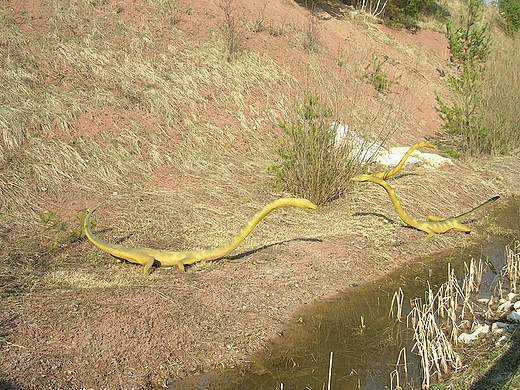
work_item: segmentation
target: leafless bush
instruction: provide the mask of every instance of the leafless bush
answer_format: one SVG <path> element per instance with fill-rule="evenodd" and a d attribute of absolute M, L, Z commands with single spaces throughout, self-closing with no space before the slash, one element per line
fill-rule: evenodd
<path fill-rule="evenodd" d="M 228 60 L 232 60 L 240 51 L 242 49 L 243 39 L 243 32 L 241 29 L 239 21 L 238 12 L 233 3 L 233 0 L 221 0 L 217 2 L 217 4 L 224 14 L 224 19 L 223 30 L 227 51 Z"/>
<path fill-rule="evenodd" d="M 303 43 L 303 47 L 309 52 L 315 53 L 319 51 L 321 40 L 319 30 L 319 25 L 317 15 L 316 6 L 315 1 L 311 0 L 307 7 L 310 11 L 309 14 L 307 26 L 305 32 L 305 38 Z"/>
<path fill-rule="evenodd" d="M 361 0 L 357 2 L 356 7 L 357 9 L 370 15 L 376 17 L 380 16 L 384 11 L 389 0 Z"/>
<path fill-rule="evenodd" d="M 511 292 L 517 293 L 517 288 L 520 282 L 520 241 L 517 241 L 512 244 L 506 246 L 506 263 L 502 271 L 503 277 L 508 279 L 509 281 Z"/>

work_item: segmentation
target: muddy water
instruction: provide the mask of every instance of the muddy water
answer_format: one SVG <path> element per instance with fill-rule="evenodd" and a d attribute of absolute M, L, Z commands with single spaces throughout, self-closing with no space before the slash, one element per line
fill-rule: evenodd
<path fill-rule="evenodd" d="M 409 374 L 405 381 L 414 388 L 420 388 L 419 362 L 412 350 L 411 334 L 403 323 L 398 323 L 388 315 L 394 293 L 400 288 L 404 291 L 404 314 L 408 312 L 410 298 L 423 297 L 428 281 L 434 292 L 447 278 L 447 263 L 451 264 L 458 274 L 462 275 L 465 261 L 482 258 L 486 264 L 481 295 L 485 297 L 495 288 L 505 259 L 504 248 L 519 231 L 519 200 L 511 199 L 507 206 L 496 210 L 490 221 L 501 228 L 508 235 L 491 237 L 482 243 L 449 253 L 440 253 L 417 261 L 372 284 L 350 288 L 335 299 L 320 303 L 300 313 L 284 331 L 283 336 L 276 340 L 262 353 L 251 358 L 254 363 L 244 373 L 231 371 L 220 374 L 210 374 L 191 379 L 187 382 L 174 384 L 173 389 L 299 389 L 327 389 L 330 377 L 330 389 L 355 389 L 378 390 L 390 388 L 390 372 L 394 369 L 400 350 L 406 346 Z"/>

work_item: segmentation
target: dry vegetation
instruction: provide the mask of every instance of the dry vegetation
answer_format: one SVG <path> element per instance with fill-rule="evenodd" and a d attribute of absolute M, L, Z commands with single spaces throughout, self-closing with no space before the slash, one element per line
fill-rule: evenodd
<path fill-rule="evenodd" d="M 131 22 L 125 23 L 111 6 L 72 2 L 67 6 L 55 2 L 49 31 L 39 33 L 35 31 L 22 32 L 7 10 L 2 8 L 2 25 L 6 51 L 2 69 L 4 106 L 2 112 L 3 141 L 0 145 L 2 165 L 3 229 L 16 239 L 15 245 L 33 251 L 33 244 L 25 242 L 20 230 L 33 232 L 26 240 L 33 240 L 35 232 L 46 230 L 38 216 L 47 210 L 57 212 L 56 218 L 63 218 L 61 199 L 76 198 L 75 213 L 99 200 L 116 207 L 119 221 L 126 219 L 123 213 L 145 215 L 140 231 L 155 231 L 155 236 L 170 235 L 159 244 L 172 243 L 171 236 L 186 233 L 206 217 L 203 210 L 198 216 L 185 215 L 190 210 L 217 208 L 231 196 L 246 201 L 259 198 L 249 192 L 259 185 L 246 181 L 255 171 L 264 172 L 266 167 L 260 157 L 269 153 L 269 132 L 258 131 L 266 126 L 277 105 L 288 99 L 273 92 L 273 84 L 291 85 L 292 80 L 282 68 L 260 53 L 248 52 L 232 63 L 227 62 L 218 42 L 193 43 L 187 48 L 179 47 L 183 42 L 179 32 L 163 20 L 164 10 L 160 5 L 149 5 L 145 10 L 158 19 L 153 22 L 162 26 L 173 40 L 158 43 L 152 36 L 157 34 Z M 180 173 L 183 179 L 171 178 L 174 183 L 161 183 L 160 172 Z M 163 225 L 158 234 L 158 224 L 166 218 L 180 221 L 175 230 Z M 198 204 L 197 199 L 205 191 L 215 204 Z M 195 244 L 175 236 L 174 241 L 179 246 Z M 251 94 L 263 95 L 266 101 L 251 102 Z M 244 179 L 241 186 L 232 185 L 237 174 Z M 183 227 L 182 220 L 189 220 L 191 226 Z M 104 18 L 93 17 L 98 12 L 105 14 Z M 75 229 L 74 220 L 69 220 L 70 228 Z M 135 230 L 121 224 L 121 230 Z"/>
<path fill-rule="evenodd" d="M 164 282 L 158 289 L 182 295 L 187 308 L 208 296 L 202 291 L 247 291 L 249 299 L 259 299 L 261 286 L 248 286 L 255 268 L 248 277 L 233 279 L 227 289 L 218 290 L 203 266 L 193 268 L 189 286 L 174 272 L 143 278 L 138 266 L 117 264 L 81 238 L 80 220 L 85 208 L 103 201 L 94 230 L 107 240 L 127 245 L 179 250 L 215 247 L 229 240 L 257 210 L 278 196 L 293 195 L 281 192 L 268 168 L 273 164 L 280 134 L 277 120 L 292 117 L 295 104 L 312 89 L 333 109 L 335 119 L 350 123 L 361 135 L 393 145 L 414 143 L 436 132 L 438 121 L 433 114 L 434 87 L 444 88 L 435 68 L 443 64 L 442 56 L 414 41 L 398 40 L 399 32 L 389 31 L 343 9 L 345 17 L 324 20 L 291 2 L 262 2 L 252 12 L 250 2 L 238 2 L 233 20 L 245 35 L 245 46 L 236 52 L 232 36 L 222 36 L 224 16 L 216 2 L 120 1 L 41 0 L 35 3 L 9 0 L 0 4 L 0 296 L 10 299 L 8 314 L 29 297 L 36 302 L 39 294 L 56 298 L 49 303 L 54 309 L 62 307 L 57 297 L 64 293 L 106 295 L 118 299 L 126 293 L 137 306 L 144 295 L 134 292 Z M 380 217 L 378 213 L 393 214 L 384 194 L 372 188 L 355 188 L 313 213 L 295 210 L 273 214 L 241 247 L 241 253 L 304 237 L 330 244 L 329 239 L 338 237 L 343 240 L 340 253 L 349 253 L 351 242 L 364 242 L 359 269 L 342 271 L 329 265 L 335 260 L 318 253 L 308 261 L 321 270 L 319 290 L 294 301 L 272 303 L 285 321 L 299 305 L 338 291 L 331 278 L 341 284 L 354 275 L 364 281 L 381 274 L 419 253 L 452 247 L 469 239 L 453 234 L 428 242 L 419 241 L 423 236 Z M 418 215 L 449 215 L 498 193 L 513 193 L 520 174 L 516 156 L 490 161 L 486 169 L 470 161 L 451 172 L 417 170 L 425 176 L 409 175 L 396 183 L 404 204 Z M 389 56 L 389 72 L 403 77 L 384 96 L 362 81 L 363 70 L 374 52 Z M 267 328 L 254 323 L 231 350 L 244 355 L 265 343 Z M 281 300 L 293 281 L 312 268 L 298 263 L 300 268 L 276 281 Z M 181 377 L 195 372 L 186 361 L 170 365 L 160 373 Z M 219 363 L 200 364 L 205 369 L 229 365 L 238 358 L 222 352 Z M 248 265 L 261 266 L 277 256 L 260 252 Z M 280 249 L 280 253 L 300 261 L 306 249 Z M 173 338 L 204 336 L 204 331 L 184 330 Z M 185 317 L 196 329 L 206 311 Z M 203 352 L 189 350 L 190 341 L 180 340 L 177 348 L 197 356 Z M 12 333 L 2 321 L 0 347 Z M 237 263 L 221 273 L 221 278 L 232 275 Z M 302 48 L 306 35 L 314 50 Z M 111 386 L 129 386 L 127 382 L 115 382 Z M 117 317 L 111 305 L 106 312 Z M 328 22 L 326 30 L 316 25 Z M 461 181 L 454 184 L 452 174 Z"/>
<path fill-rule="evenodd" d="M 150 1 L 132 9 L 103 2 L 55 1 L 41 7 L 50 17 L 46 22 L 34 16 L 34 10 L 23 10 L 15 15 L 7 6 L 0 9 L 3 54 L 0 127 L 3 133 L 0 145 L 2 208 L 2 231 L 11 238 L 4 253 L 8 263 L 14 258 L 29 260 L 35 252 L 57 250 L 46 245 L 49 240 L 61 248 L 77 238 L 78 218 L 73 216 L 94 203 L 104 201 L 117 230 L 111 233 L 116 237 L 124 236 L 128 231 L 141 231 L 149 246 L 169 247 L 205 247 L 218 244 L 224 235 L 236 231 L 255 209 L 278 196 L 266 168 L 274 161 L 272 155 L 278 134 L 276 119 L 290 117 L 294 104 L 307 88 L 317 88 L 325 100 L 334 104 L 337 119 L 357 119 L 360 133 L 385 126 L 378 134 L 395 131 L 400 101 L 395 97 L 373 104 L 366 98 L 354 99 L 340 83 L 347 70 L 354 72 L 356 64 L 344 65 L 336 76 L 310 57 L 308 79 L 303 86 L 285 69 L 264 53 L 246 49 L 230 60 L 229 37 L 228 24 L 237 24 L 237 11 L 230 1 L 222 2 L 216 10 L 225 12 L 224 38 L 216 35 L 206 41 L 192 40 L 176 26 L 193 10 L 187 5 Z M 234 211 L 234 225 L 222 219 L 221 208 L 229 204 L 229 199 L 235 199 L 233 208 L 250 203 L 248 210 Z M 52 215 L 51 224 L 41 219 L 44 212 Z M 46 258 L 52 270 L 55 259 L 53 255 Z M 138 237 L 128 245 L 143 244 Z M 143 25 L 141 19 L 146 16 L 150 20 Z M 223 233 L 220 224 L 229 227 Z"/>

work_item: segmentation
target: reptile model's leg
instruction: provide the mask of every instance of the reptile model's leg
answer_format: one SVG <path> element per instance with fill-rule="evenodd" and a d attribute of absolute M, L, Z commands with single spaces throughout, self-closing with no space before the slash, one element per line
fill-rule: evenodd
<path fill-rule="evenodd" d="M 153 265 L 155 261 L 155 258 L 150 256 L 150 257 L 146 263 L 145 262 L 143 271 L 144 275 L 146 275 L 150 274 L 151 270 L 151 268 Z"/>
<path fill-rule="evenodd" d="M 427 227 L 424 227 L 420 229 L 428 234 L 424 239 L 424 240 L 428 240 L 434 237 L 436 233 L 431 229 Z"/>
<path fill-rule="evenodd" d="M 382 179 L 386 179 L 396 174 L 403 166 L 411 154 L 417 149 L 422 147 L 435 148 L 437 147 L 432 144 L 425 142 L 419 142 L 412 146 L 408 150 L 401 159 L 399 163 L 393 168 L 387 171 L 372 174 L 372 175 Z"/>
<path fill-rule="evenodd" d="M 186 256 L 186 257 L 178 262 L 177 265 L 179 269 L 180 270 L 184 272 L 185 270 L 185 265 L 189 265 L 198 262 L 198 260 L 193 256 Z"/>

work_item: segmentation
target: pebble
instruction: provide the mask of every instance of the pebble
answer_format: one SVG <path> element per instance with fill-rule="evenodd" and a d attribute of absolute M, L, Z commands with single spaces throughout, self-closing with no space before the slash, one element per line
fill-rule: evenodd
<path fill-rule="evenodd" d="M 498 306 L 497 311 L 502 311 L 500 312 L 506 311 L 510 311 L 512 305 L 511 301 L 508 300 L 502 303 Z"/>
<path fill-rule="evenodd" d="M 520 323 L 520 313 L 516 311 L 514 311 L 510 313 L 509 314 L 506 318 L 510 321 L 517 323 Z"/>
<path fill-rule="evenodd" d="M 461 333 L 458 338 L 458 342 L 468 343 L 477 339 L 478 339 L 479 335 L 489 333 L 490 329 L 489 325 L 485 324 L 480 324 L 471 334 L 465 333 Z"/>

